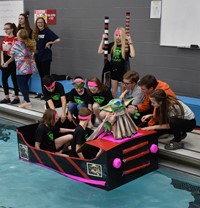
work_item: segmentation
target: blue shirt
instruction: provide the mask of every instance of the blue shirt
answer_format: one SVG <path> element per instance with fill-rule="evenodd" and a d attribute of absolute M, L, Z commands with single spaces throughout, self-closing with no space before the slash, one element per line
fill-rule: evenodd
<path fill-rule="evenodd" d="M 41 31 L 40 31 L 38 35 L 37 45 L 36 46 L 37 52 L 35 58 L 36 62 L 42 62 L 50 60 L 51 62 L 52 58 L 52 53 L 51 48 L 45 48 L 46 44 L 47 43 L 51 41 L 54 41 L 59 38 L 54 32 L 49 29 L 45 29 Z"/>

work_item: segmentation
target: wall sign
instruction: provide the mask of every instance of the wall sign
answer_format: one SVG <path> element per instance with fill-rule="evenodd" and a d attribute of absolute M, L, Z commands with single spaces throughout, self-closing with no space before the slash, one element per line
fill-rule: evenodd
<path fill-rule="evenodd" d="M 56 24 L 56 10 L 34 10 L 34 21 L 39 17 L 43 17 L 44 19 L 47 23 L 47 24 L 51 25 Z"/>

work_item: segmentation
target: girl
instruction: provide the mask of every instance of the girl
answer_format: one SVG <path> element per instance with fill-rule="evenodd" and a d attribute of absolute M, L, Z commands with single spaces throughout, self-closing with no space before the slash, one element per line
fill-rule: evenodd
<path fill-rule="evenodd" d="M 155 116 L 159 123 L 158 125 L 151 126 L 143 128 L 143 130 L 154 130 L 169 129 L 173 133 L 174 137 L 170 142 L 170 143 L 165 145 L 165 149 L 172 150 L 179 149 L 184 147 L 184 143 L 180 143 L 182 139 L 183 139 L 187 136 L 186 132 L 190 132 L 195 128 L 196 124 L 196 122 L 194 114 L 189 107 L 179 100 L 178 100 L 173 97 L 166 94 L 163 90 L 159 89 L 152 92 L 151 96 L 150 94 L 150 98 L 152 105 L 156 108 L 156 112 L 155 115 L 150 114 L 142 117 L 142 122 L 144 122 L 151 118 Z"/>
<path fill-rule="evenodd" d="M 58 122 L 59 117 L 56 111 L 52 109 L 47 109 L 44 113 L 43 117 L 36 131 L 35 136 L 35 148 L 41 149 L 53 152 L 55 152 L 65 145 L 65 146 L 69 146 L 70 143 L 73 138 L 72 134 L 65 135 L 60 137 L 57 137 L 58 133 L 65 133 L 69 132 L 70 133 L 74 132 L 74 129 L 57 128 L 55 127 L 57 120 Z"/>
<path fill-rule="evenodd" d="M 25 29 L 27 31 L 28 35 L 29 38 L 32 39 L 32 28 L 31 30 L 28 18 L 28 15 L 22 13 L 22 14 L 19 15 L 19 20 L 18 18 L 19 23 L 18 24 L 17 31 L 19 31 L 21 29 Z"/>
<path fill-rule="evenodd" d="M 99 114 L 100 114 L 99 106 L 100 107 L 106 105 L 109 101 L 113 99 L 112 95 L 110 91 L 106 86 L 102 84 L 98 78 L 94 77 L 89 80 L 88 80 L 87 84 L 88 88 L 93 100 L 92 109 L 93 113 L 97 116 L 96 117 L 101 124 L 102 120 Z"/>
<path fill-rule="evenodd" d="M 11 48 L 14 43 L 15 38 L 16 34 L 16 27 L 14 23 L 7 23 L 4 25 L 4 29 L 7 36 L 4 37 L 0 46 L 1 56 L 1 63 L 2 69 L 1 67 L 2 73 L 2 79 L 3 87 L 5 95 L 4 99 L 0 101 L 0 103 L 7 103 L 16 104 L 20 103 L 20 101 L 18 95 L 19 92 L 17 83 L 16 72 L 16 65 L 14 59 L 5 69 L 4 64 L 5 62 L 10 59 L 10 52 Z M 15 96 L 15 97 L 11 103 L 11 101 L 9 97 L 9 92 L 8 79 L 11 74 L 11 76 L 14 88 Z"/>
<path fill-rule="evenodd" d="M 7 67 L 14 59 L 16 63 L 16 69 L 17 79 L 18 85 L 22 94 L 24 98 L 24 103 L 23 103 L 18 107 L 25 108 L 31 108 L 32 106 L 30 102 L 29 95 L 29 89 L 28 82 L 33 72 L 36 71 L 36 66 L 34 61 L 33 54 L 35 50 L 36 42 L 30 39 L 29 39 L 27 31 L 24 29 L 22 29 L 18 31 L 17 35 L 17 39 L 18 39 L 14 44 L 12 48 L 10 53 L 11 57 L 8 61 L 4 63 L 3 67 Z"/>
<path fill-rule="evenodd" d="M 82 77 L 75 77 L 72 83 L 74 87 L 68 94 L 67 100 L 69 101 L 68 106 L 67 104 L 68 110 L 68 119 L 71 121 L 73 121 L 73 117 L 75 117 L 75 119 L 78 119 L 78 111 L 83 107 L 88 107 L 91 111 L 92 109 L 92 99 L 88 92 L 87 91 L 86 87 L 85 89 L 84 86 L 85 82 Z"/>
<path fill-rule="evenodd" d="M 46 75 L 50 75 L 50 67 L 52 59 L 52 53 L 51 48 L 53 44 L 60 42 L 60 38 L 52 31 L 49 28 L 47 24 L 43 18 L 42 17 L 38 17 L 35 22 L 34 26 L 33 35 L 34 40 L 37 42 L 37 47 L 36 45 L 37 51 L 37 52 L 35 55 L 35 59 L 39 73 L 41 80 L 41 86 L 43 86 L 43 77 Z M 39 94 L 35 97 L 37 98 L 41 98 L 42 94 Z"/>
<path fill-rule="evenodd" d="M 131 37 L 131 36 L 125 34 L 125 29 L 122 27 L 120 27 L 115 30 L 114 37 L 114 42 L 110 43 L 108 46 L 108 51 L 111 55 L 111 80 L 112 94 L 115 99 L 117 96 L 117 92 L 118 84 L 120 83 L 121 88 L 121 92 L 123 92 L 124 88 L 122 84 L 122 78 L 126 71 L 127 71 L 126 66 L 129 65 L 129 56 L 133 58 L 135 55 L 135 51 Z M 98 53 L 100 54 L 104 53 L 103 45 L 104 43 L 104 38 L 108 38 L 106 34 L 103 34 L 101 42 L 99 46 Z M 127 53 L 125 51 L 125 42 L 127 38 L 127 40 L 129 45 L 129 49 Z"/>

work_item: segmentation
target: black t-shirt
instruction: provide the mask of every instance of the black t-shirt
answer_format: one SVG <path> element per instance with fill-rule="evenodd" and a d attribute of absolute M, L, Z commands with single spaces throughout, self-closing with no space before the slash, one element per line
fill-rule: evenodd
<path fill-rule="evenodd" d="M 52 53 L 51 48 L 45 48 L 47 42 L 54 41 L 59 38 L 54 32 L 49 29 L 44 29 L 41 31 L 39 31 L 37 44 L 36 47 L 37 53 L 35 54 L 36 62 L 42 62 L 50 60 L 51 62 L 52 58 Z"/>
<path fill-rule="evenodd" d="M 112 95 L 109 89 L 108 88 L 106 92 L 95 93 L 97 94 L 92 94 L 93 102 L 93 103 L 97 103 L 101 106 L 102 106 L 106 105 L 109 101 L 113 99 Z"/>
<path fill-rule="evenodd" d="M 45 87 L 43 88 L 44 98 L 46 102 L 49 100 L 53 100 L 52 101 L 54 104 L 55 108 L 63 107 L 62 106 L 61 97 L 66 95 L 65 94 L 64 88 L 62 84 L 58 82 L 56 82 L 55 85 L 55 90 L 52 92 L 48 91 Z M 49 108 L 48 104 L 47 104 L 47 108 Z"/>
<path fill-rule="evenodd" d="M 114 42 L 113 42 L 108 45 L 108 53 L 112 54 L 111 55 L 111 65 L 112 69 L 117 69 L 123 71 L 125 70 L 127 63 L 125 62 L 129 62 L 129 61 L 130 47 L 128 51 L 128 52 L 125 53 L 125 61 L 122 57 L 121 45 L 117 45 L 116 49 L 114 52 L 112 49 L 114 45 Z"/>
<path fill-rule="evenodd" d="M 54 142 L 56 138 L 56 135 L 58 135 L 60 129 L 55 127 L 50 129 L 49 127 L 48 127 L 44 124 L 39 124 L 39 125 L 36 131 L 35 136 L 35 141 L 40 143 L 40 147 L 41 149 L 53 152 L 56 151 L 55 142 Z"/>
<path fill-rule="evenodd" d="M 76 152 L 76 147 L 77 143 L 79 145 L 81 145 L 85 143 L 87 138 L 93 133 L 93 130 L 89 128 L 83 129 L 84 128 L 80 125 L 78 125 L 75 130 L 73 134 L 73 139 L 71 145 L 71 153 L 70 155 L 75 157 L 79 157 L 78 156 Z"/>
<path fill-rule="evenodd" d="M 89 105 L 87 104 L 92 104 L 92 98 L 89 94 L 86 88 L 84 88 L 84 92 L 83 95 L 79 95 L 75 89 L 73 89 L 69 92 L 68 96 L 68 100 L 74 103 L 80 104 L 84 104 Z"/>

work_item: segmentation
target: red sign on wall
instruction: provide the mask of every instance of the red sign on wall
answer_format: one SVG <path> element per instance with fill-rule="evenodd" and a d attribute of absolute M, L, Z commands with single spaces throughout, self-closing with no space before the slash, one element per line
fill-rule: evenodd
<path fill-rule="evenodd" d="M 46 22 L 51 25 L 56 24 L 56 10 L 34 10 L 34 20 L 36 20 L 38 16 L 39 17 L 43 17 Z"/>
<path fill-rule="evenodd" d="M 47 10 L 47 23 L 51 25 L 56 24 L 56 10 Z"/>

